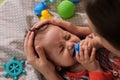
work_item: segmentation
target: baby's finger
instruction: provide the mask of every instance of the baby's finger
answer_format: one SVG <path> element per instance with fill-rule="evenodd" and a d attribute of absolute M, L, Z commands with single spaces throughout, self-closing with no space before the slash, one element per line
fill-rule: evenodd
<path fill-rule="evenodd" d="M 90 59 L 93 61 L 94 60 L 95 60 L 96 49 L 94 48 L 93 47 Z"/>
<path fill-rule="evenodd" d="M 75 55 L 77 60 L 79 60 L 80 56 L 78 52 L 74 53 L 77 55 Z"/>
<path fill-rule="evenodd" d="M 84 54 L 85 60 L 89 60 L 89 56 L 90 50 L 86 45 L 85 47 Z"/>
<path fill-rule="evenodd" d="M 86 40 L 81 40 L 80 42 L 80 46 L 84 46 L 83 45 L 85 41 Z"/>
<path fill-rule="evenodd" d="M 88 41 L 86 39 L 82 45 L 82 47 L 84 50 L 87 45 L 88 47 Z"/>
<path fill-rule="evenodd" d="M 82 47 L 80 47 L 80 53 L 79 53 L 81 61 L 82 60 L 84 60 L 84 51 Z"/>

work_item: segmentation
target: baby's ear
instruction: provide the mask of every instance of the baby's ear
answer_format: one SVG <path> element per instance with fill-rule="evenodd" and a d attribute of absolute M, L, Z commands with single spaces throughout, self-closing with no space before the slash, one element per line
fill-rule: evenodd
<path fill-rule="evenodd" d="M 56 66 L 56 69 L 57 71 L 61 71 L 62 69 L 60 66 Z"/>

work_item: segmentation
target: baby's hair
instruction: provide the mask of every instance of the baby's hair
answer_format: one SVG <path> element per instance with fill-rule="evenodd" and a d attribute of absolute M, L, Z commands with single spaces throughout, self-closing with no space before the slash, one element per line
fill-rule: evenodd
<path fill-rule="evenodd" d="M 104 38 L 112 45 L 117 49 L 120 50 L 120 36 L 119 38 L 120 34 L 120 0 L 83 0 L 85 4 L 85 9 L 87 14 L 94 26 L 93 26 L 98 34 Z"/>
<path fill-rule="evenodd" d="M 48 24 L 45 25 L 41 26 L 43 27 L 33 28 L 35 29 L 29 29 L 29 31 L 33 31 L 35 34 L 36 36 L 37 33 L 45 31 L 48 27 Z"/>

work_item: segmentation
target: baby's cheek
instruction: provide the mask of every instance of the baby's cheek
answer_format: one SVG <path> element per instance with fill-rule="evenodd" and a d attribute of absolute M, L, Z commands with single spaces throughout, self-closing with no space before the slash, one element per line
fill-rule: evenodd
<path fill-rule="evenodd" d="M 63 57 L 65 58 L 61 58 L 61 62 L 63 66 L 64 67 L 69 67 L 74 64 L 74 61 L 69 57 Z"/>

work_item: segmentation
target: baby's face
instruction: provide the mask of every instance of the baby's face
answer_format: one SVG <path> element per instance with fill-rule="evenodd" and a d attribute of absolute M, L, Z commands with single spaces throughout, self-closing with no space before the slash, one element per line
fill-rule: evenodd
<path fill-rule="evenodd" d="M 68 67 L 73 65 L 76 64 L 76 61 L 74 57 L 73 58 L 74 48 L 75 44 L 81 40 L 75 35 L 70 33 L 69 32 L 62 29 L 56 26 L 52 25 L 48 25 L 48 27 L 47 31 L 44 35 L 44 38 L 42 42 L 40 42 L 40 45 L 44 45 L 43 46 L 45 50 L 45 52 L 48 58 L 52 61 L 59 66 Z M 38 36 L 41 37 L 39 36 L 43 36 L 39 34 Z M 41 41 L 40 39 L 37 40 Z"/>

